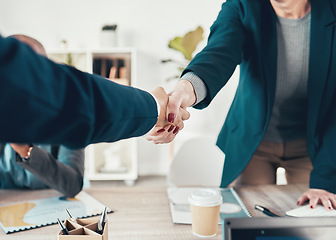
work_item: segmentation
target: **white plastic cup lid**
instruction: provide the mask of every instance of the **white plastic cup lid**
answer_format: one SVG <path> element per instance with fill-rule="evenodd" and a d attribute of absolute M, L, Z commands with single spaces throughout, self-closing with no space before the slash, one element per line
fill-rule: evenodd
<path fill-rule="evenodd" d="M 210 207 L 220 205 L 223 201 L 221 194 L 218 191 L 210 189 L 198 189 L 200 190 L 196 190 L 190 194 L 188 199 L 189 203 L 193 205 L 198 206 Z"/>

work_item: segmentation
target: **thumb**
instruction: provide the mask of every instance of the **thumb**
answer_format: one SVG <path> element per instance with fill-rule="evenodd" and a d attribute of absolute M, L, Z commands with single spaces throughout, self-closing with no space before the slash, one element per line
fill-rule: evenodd
<path fill-rule="evenodd" d="M 181 106 L 183 99 L 182 95 L 181 95 L 177 92 L 172 92 L 169 97 L 168 101 L 167 110 L 167 118 L 168 122 L 173 123 L 174 123 L 175 120 L 179 112 L 179 110 Z"/>

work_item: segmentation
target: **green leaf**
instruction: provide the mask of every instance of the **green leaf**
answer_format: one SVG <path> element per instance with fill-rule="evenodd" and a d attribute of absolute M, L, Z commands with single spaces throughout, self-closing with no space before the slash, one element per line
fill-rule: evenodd
<path fill-rule="evenodd" d="M 176 37 L 172 40 L 169 41 L 168 47 L 180 52 L 184 55 L 185 59 L 189 60 L 189 62 L 192 58 L 192 55 L 195 50 L 197 46 L 203 39 L 203 31 L 202 27 L 199 26 L 196 30 L 188 32 L 182 37 Z"/>

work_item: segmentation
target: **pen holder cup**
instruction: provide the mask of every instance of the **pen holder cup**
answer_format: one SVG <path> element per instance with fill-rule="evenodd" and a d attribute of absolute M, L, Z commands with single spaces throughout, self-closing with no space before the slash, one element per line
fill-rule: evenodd
<path fill-rule="evenodd" d="M 65 220 L 64 224 L 67 229 L 68 229 L 69 233 L 69 235 L 63 235 L 62 231 L 59 232 L 58 236 L 58 240 L 83 240 L 81 239 L 90 240 L 108 240 L 108 221 L 105 222 L 104 229 L 102 234 L 100 234 L 96 232 L 98 223 L 98 220 L 90 219 L 77 219 L 77 223 L 75 223 L 69 220 Z"/>

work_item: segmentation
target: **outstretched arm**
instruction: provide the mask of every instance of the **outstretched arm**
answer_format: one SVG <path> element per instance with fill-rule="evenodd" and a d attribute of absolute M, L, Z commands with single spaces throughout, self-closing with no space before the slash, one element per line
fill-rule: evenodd
<path fill-rule="evenodd" d="M 310 175 L 310 187 L 298 200 L 298 205 L 302 205 L 303 203 L 308 202 L 311 207 L 315 208 L 317 204 L 322 204 L 325 208 L 330 209 L 336 209 L 336 163 L 335 165 L 336 155 L 335 141 L 336 133 L 336 113 L 335 109 L 336 103 L 336 91 L 334 91 L 333 98 L 330 105 L 329 109 L 325 116 L 324 121 L 319 129 L 319 139 L 315 142 L 318 146 L 318 150 L 316 156 L 312 160 L 313 165 L 313 169 Z"/>
<path fill-rule="evenodd" d="M 157 123 L 157 108 L 154 98 L 147 92 L 131 87 L 119 85 L 96 75 L 85 73 L 71 67 L 55 63 L 35 53 L 31 48 L 15 39 L 11 38 L 4 39 L 0 35 L 0 111 L 2 115 L 2 123 L 0 127 L 0 142 L 17 142 L 22 143 L 26 142 L 63 144 L 73 148 L 81 148 L 91 143 L 102 142 L 113 142 L 122 139 L 144 135 Z"/>

